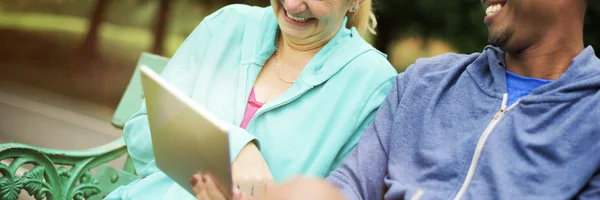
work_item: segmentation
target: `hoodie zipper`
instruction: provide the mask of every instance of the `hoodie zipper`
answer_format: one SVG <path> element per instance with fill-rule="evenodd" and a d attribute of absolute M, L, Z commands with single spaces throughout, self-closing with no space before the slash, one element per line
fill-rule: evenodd
<path fill-rule="evenodd" d="M 424 194 L 424 190 L 420 189 L 418 190 L 412 195 L 411 200 L 420 200 L 421 198 Z"/>
<path fill-rule="evenodd" d="M 507 103 L 508 95 L 506 92 L 503 96 L 502 104 L 500 109 L 494 116 L 492 120 L 488 125 L 480 137 L 478 142 L 466 177 L 459 191 L 453 200 L 460 200 L 465 195 L 468 188 L 472 180 L 474 175 L 477 168 L 478 162 L 487 139 L 496 125 L 501 120 L 505 113 L 511 109 L 519 103 L 518 101 L 509 107 L 507 107 Z"/>

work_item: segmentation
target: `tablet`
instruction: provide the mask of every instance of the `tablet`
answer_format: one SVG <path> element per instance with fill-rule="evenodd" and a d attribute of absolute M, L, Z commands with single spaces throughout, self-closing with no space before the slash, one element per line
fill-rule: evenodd
<path fill-rule="evenodd" d="M 221 188 L 226 195 L 231 195 L 232 188 L 231 167 L 229 152 L 228 133 L 227 126 L 220 120 L 206 109 L 194 102 L 191 98 L 175 88 L 150 68 L 146 66 L 140 66 L 142 78 L 142 84 L 145 97 L 147 112 L 156 164 L 165 174 L 189 192 L 195 196 L 189 181 L 193 174 L 200 172 L 210 173 L 220 184 Z"/>

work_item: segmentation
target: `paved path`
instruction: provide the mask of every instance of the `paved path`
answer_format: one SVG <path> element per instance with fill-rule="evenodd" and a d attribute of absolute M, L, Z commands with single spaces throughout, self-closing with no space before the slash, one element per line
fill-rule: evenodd
<path fill-rule="evenodd" d="M 5 81 L 0 80 L 0 143 L 9 142 L 16 142 L 49 148 L 69 150 L 82 150 L 105 144 L 121 136 L 122 131 L 109 124 L 114 110 L 88 102 L 77 100 L 41 90 Z M 116 168 L 123 167 L 124 157 L 108 164 Z M 19 199 L 33 199 L 23 191 Z M 27 169 L 22 169 L 16 174 L 20 175 Z"/>

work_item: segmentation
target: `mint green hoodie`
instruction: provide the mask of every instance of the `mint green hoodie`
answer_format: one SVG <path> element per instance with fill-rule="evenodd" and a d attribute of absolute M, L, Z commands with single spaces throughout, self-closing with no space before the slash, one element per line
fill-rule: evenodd
<path fill-rule="evenodd" d="M 166 67 L 162 76 L 176 87 L 224 121 L 231 123 L 230 140 L 232 162 L 246 143 L 253 141 L 258 145 L 277 183 L 300 174 L 324 177 L 332 171 L 356 144 L 363 131 L 370 122 L 392 85 L 395 71 L 383 54 L 375 49 L 361 38 L 355 28 L 346 29 L 346 20 L 332 40 L 312 58 L 296 81 L 284 94 L 269 102 L 259 109 L 246 130 L 240 128 L 251 89 L 263 65 L 274 52 L 278 25 L 272 7 L 261 8 L 243 5 L 232 5 L 223 8 L 205 18 L 180 47 Z M 115 190 L 107 199 L 193 199 L 195 198 L 171 180 L 155 166 L 145 106 L 125 124 L 124 138 L 138 174 L 146 178 Z"/>

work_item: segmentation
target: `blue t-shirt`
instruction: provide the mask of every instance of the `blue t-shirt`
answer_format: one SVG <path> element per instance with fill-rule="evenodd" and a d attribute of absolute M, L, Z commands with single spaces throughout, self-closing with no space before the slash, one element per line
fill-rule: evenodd
<path fill-rule="evenodd" d="M 507 106 L 509 106 L 521 98 L 527 95 L 532 91 L 539 87 L 551 82 L 551 80 L 538 79 L 522 76 L 506 71 L 506 78 L 508 98 Z"/>

